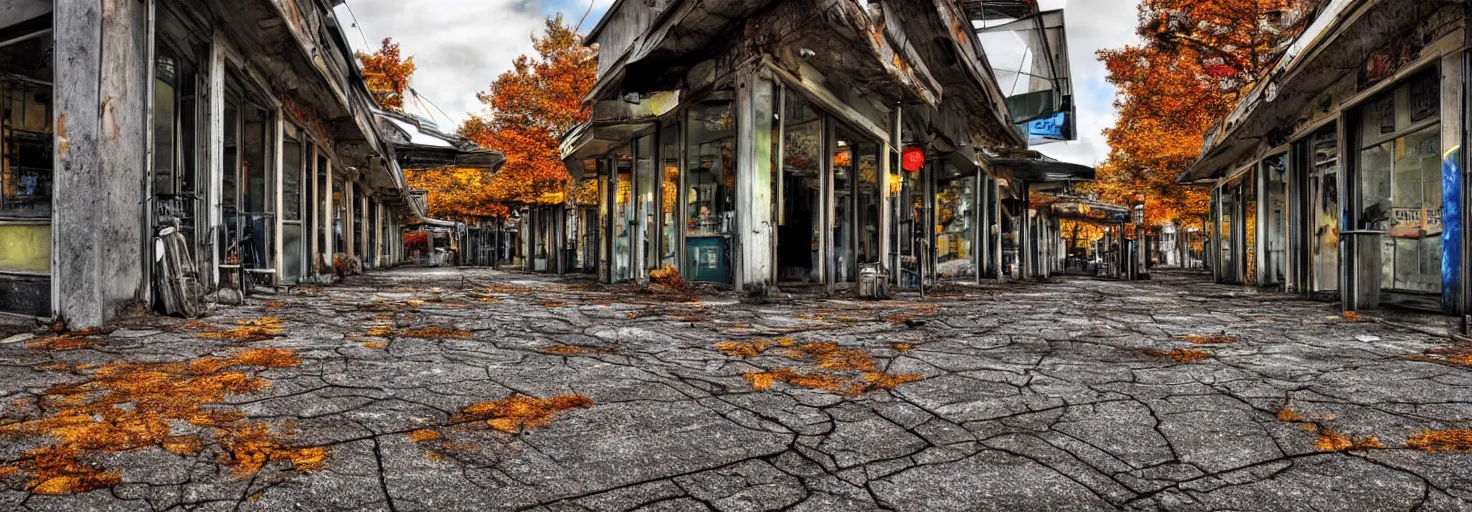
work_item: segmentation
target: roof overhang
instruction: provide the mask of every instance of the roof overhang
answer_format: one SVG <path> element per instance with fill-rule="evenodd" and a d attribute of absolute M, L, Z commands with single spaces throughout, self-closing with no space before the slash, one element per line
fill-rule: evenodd
<path fill-rule="evenodd" d="M 496 173 L 505 162 L 505 156 L 498 151 L 482 148 L 463 136 L 444 133 L 420 119 L 400 112 L 374 111 L 384 137 L 393 148 L 396 161 L 402 169 L 422 169 L 448 167 L 483 169 Z"/>
<path fill-rule="evenodd" d="M 997 174 L 1001 177 L 1032 183 L 1051 183 L 1084 182 L 1094 181 L 1096 176 L 1096 169 L 1092 167 L 1065 162 L 1036 158 L 993 158 L 988 160 Z"/>
<path fill-rule="evenodd" d="M 1460 4 L 1433 2 L 1401 2 L 1389 0 L 1332 0 L 1288 49 L 1270 73 L 1247 93 L 1232 113 L 1207 133 L 1201 158 L 1178 175 L 1176 182 L 1190 185 L 1209 184 L 1233 171 L 1241 160 L 1251 157 L 1257 149 L 1275 147 L 1287 142 L 1286 138 L 1295 126 L 1302 124 L 1301 113 L 1328 88 L 1360 69 L 1365 61 L 1388 42 L 1407 33 L 1440 9 L 1462 9 Z"/>

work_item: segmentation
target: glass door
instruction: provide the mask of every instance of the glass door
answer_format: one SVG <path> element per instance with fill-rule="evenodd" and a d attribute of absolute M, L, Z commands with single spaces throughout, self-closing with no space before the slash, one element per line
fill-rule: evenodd
<path fill-rule="evenodd" d="M 1434 68 L 1415 77 L 1357 111 L 1358 154 L 1356 164 L 1359 205 L 1356 224 L 1360 228 L 1385 232 L 1381 244 L 1381 288 L 1386 302 L 1438 310 L 1442 291 L 1443 215 L 1439 74 Z"/>
<path fill-rule="evenodd" d="M 636 214 L 634 208 L 634 167 L 632 147 L 621 150 L 622 154 L 615 159 L 615 168 L 617 188 L 613 214 L 613 239 L 614 245 L 611 265 L 613 282 L 623 282 L 633 278 L 633 254 L 636 232 Z"/>
<path fill-rule="evenodd" d="M 822 115 L 798 94 L 787 94 L 783 114 L 781 169 L 781 207 L 777 213 L 777 249 L 778 281 L 785 283 L 822 283 L 820 255 L 822 243 L 823 193 L 822 164 L 823 124 Z"/>
<path fill-rule="evenodd" d="M 1266 158 L 1262 163 L 1263 201 L 1264 218 L 1262 224 L 1262 243 L 1264 258 L 1259 284 L 1263 286 L 1281 287 L 1285 284 L 1288 239 L 1287 232 L 1287 154 L 1280 154 Z"/>
<path fill-rule="evenodd" d="M 734 203 L 736 179 L 736 127 L 734 117 L 734 100 L 714 100 L 697 104 L 688 110 L 686 122 L 686 184 L 685 198 L 687 211 L 685 245 L 687 267 L 683 274 L 693 281 L 731 283 L 731 248 L 734 243 Z"/>
<path fill-rule="evenodd" d="M 1339 199 L 1339 166 L 1338 162 L 1337 133 L 1333 126 L 1310 136 L 1308 159 L 1310 163 L 1308 189 L 1311 195 L 1311 257 L 1312 291 L 1315 296 L 1323 298 L 1337 297 L 1339 288 L 1339 262 L 1340 258 L 1339 239 L 1340 214 Z"/>
<path fill-rule="evenodd" d="M 295 125 L 286 124 L 283 131 L 282 156 L 283 167 L 282 172 L 282 259 L 282 272 L 281 281 L 285 284 L 300 284 L 305 276 L 307 250 L 304 249 L 303 230 L 303 211 L 306 199 L 302 192 L 302 185 L 306 177 L 305 155 L 300 131 Z"/>

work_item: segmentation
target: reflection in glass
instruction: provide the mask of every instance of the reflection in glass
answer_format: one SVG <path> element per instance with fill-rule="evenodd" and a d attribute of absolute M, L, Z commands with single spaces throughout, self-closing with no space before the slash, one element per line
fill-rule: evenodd
<path fill-rule="evenodd" d="M 783 185 L 782 207 L 778 231 L 778 254 L 779 282 L 813 283 L 820 281 L 819 250 L 822 243 L 820 226 L 822 198 L 822 125 L 820 113 L 797 94 L 788 94 L 786 102 L 786 111 L 781 115 L 784 123 L 781 162 Z"/>
<path fill-rule="evenodd" d="M 688 112 L 686 146 L 686 198 L 687 204 L 686 235 L 687 267 L 683 273 L 689 280 L 728 283 L 731 279 L 729 266 L 731 237 L 734 220 L 734 190 L 736 179 L 736 131 L 733 101 L 711 101 L 695 105 Z"/>
<path fill-rule="evenodd" d="M 935 206 L 937 274 L 942 279 L 975 277 L 976 273 L 973 257 L 973 248 L 976 219 L 976 176 L 962 176 L 953 164 L 945 163 L 941 174 L 937 178 Z"/>

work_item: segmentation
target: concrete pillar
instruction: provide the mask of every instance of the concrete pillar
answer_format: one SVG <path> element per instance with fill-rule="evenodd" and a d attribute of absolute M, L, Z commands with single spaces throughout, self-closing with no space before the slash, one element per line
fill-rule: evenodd
<path fill-rule="evenodd" d="M 127 303 L 139 297 L 143 282 L 142 221 L 148 203 L 144 201 L 139 169 L 147 164 L 148 72 L 152 67 L 148 61 L 147 2 L 93 0 L 58 2 L 54 5 L 55 76 L 54 121 L 56 142 L 52 228 L 51 309 L 73 328 L 99 327 Z"/>
<path fill-rule="evenodd" d="M 1000 191 L 1000 181 L 996 179 L 991 179 L 988 188 L 989 199 L 988 206 L 991 212 L 992 228 L 989 236 L 992 255 L 991 272 L 995 279 L 999 280 L 1003 279 L 1003 256 L 1001 224 L 1002 217 Z"/>
<path fill-rule="evenodd" d="M 770 206 L 773 200 L 770 184 L 772 172 L 772 129 L 774 111 L 775 87 L 769 72 L 763 68 L 752 67 L 739 72 L 738 81 L 737 118 L 738 134 L 737 146 L 736 207 L 737 251 L 735 285 L 737 291 L 764 292 L 774 284 L 771 280 L 773 264 L 771 246 L 774 240 L 774 225 Z"/>

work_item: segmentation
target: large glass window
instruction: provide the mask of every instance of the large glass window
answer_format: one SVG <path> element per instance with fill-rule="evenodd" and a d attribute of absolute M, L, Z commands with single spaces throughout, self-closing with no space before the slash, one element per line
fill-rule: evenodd
<path fill-rule="evenodd" d="M 616 184 L 613 217 L 613 240 L 612 273 L 614 282 L 626 281 L 633 278 L 633 247 L 637 219 L 634 209 L 634 200 L 635 196 L 633 171 L 634 163 L 633 147 L 628 147 L 621 150 L 614 160 L 614 170 L 616 174 Z"/>
<path fill-rule="evenodd" d="M 1360 149 L 1357 161 L 1360 208 L 1357 227 L 1385 232 L 1381 247 L 1381 287 L 1386 290 L 1415 293 L 1439 294 L 1441 290 L 1442 216 L 1443 211 L 1440 126 L 1438 118 L 1440 75 L 1434 69 L 1416 76 L 1358 111 Z"/>
<path fill-rule="evenodd" d="M 300 132 L 295 126 L 287 124 L 284 128 L 284 134 L 282 146 L 282 205 L 283 270 L 282 281 L 288 283 L 298 283 L 304 274 L 304 253 L 302 231 L 302 209 L 303 201 L 302 188 L 304 153 Z"/>
<path fill-rule="evenodd" d="M 1263 221 L 1263 248 L 1265 259 L 1263 263 L 1263 274 L 1258 277 L 1261 285 L 1284 285 L 1287 250 L 1287 206 L 1286 202 L 1287 164 L 1288 154 L 1280 154 L 1265 159 L 1261 170 L 1265 187 L 1264 194 L 1264 209 L 1266 217 Z"/>
<path fill-rule="evenodd" d="M 639 260 L 645 269 L 657 268 L 660 261 L 659 240 L 656 230 L 659 210 L 655 208 L 656 193 L 655 188 L 662 183 L 657 174 L 652 135 L 646 135 L 635 139 L 635 154 L 638 194 L 638 208 L 637 219 L 640 236 L 641 252 Z"/>
<path fill-rule="evenodd" d="M 734 193 L 736 182 L 736 130 L 734 102 L 727 100 L 700 102 L 687 111 L 686 138 L 686 195 L 688 218 L 686 229 L 687 268 L 684 273 L 690 280 L 727 283 L 731 281 L 730 256 L 734 223 Z"/>
<path fill-rule="evenodd" d="M 821 275 L 819 258 L 822 235 L 821 225 L 823 198 L 822 190 L 823 128 L 822 117 L 819 111 L 797 94 L 787 93 L 785 101 L 785 110 L 782 114 L 783 130 L 781 164 L 782 193 L 781 207 L 778 211 L 778 280 L 785 282 L 819 282 Z"/>
<path fill-rule="evenodd" d="M 1339 186 L 1337 135 L 1334 129 L 1330 128 L 1319 132 L 1309 138 L 1309 158 L 1312 162 L 1309 177 L 1309 188 L 1312 204 L 1312 260 L 1314 292 L 1326 292 L 1337 291 L 1339 287 L 1339 247 L 1340 229 Z"/>
<path fill-rule="evenodd" d="M 662 163 L 661 168 L 662 182 L 660 188 L 660 209 L 662 214 L 659 229 L 660 246 L 657 266 L 662 267 L 676 264 L 676 245 L 677 209 L 679 193 L 679 179 L 681 170 L 679 138 L 679 122 L 671 122 L 665 124 L 661 132 L 661 153 Z"/>
<path fill-rule="evenodd" d="M 977 196 L 976 179 L 973 173 L 963 173 L 952 164 L 944 162 L 937 177 L 935 205 L 936 239 L 935 245 L 936 257 L 936 273 L 942 279 L 974 277 L 976 273 L 973 249 L 977 221 L 975 200 Z"/>

